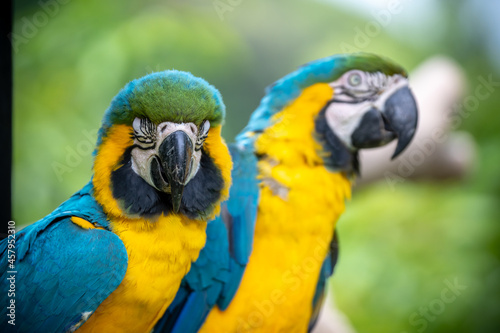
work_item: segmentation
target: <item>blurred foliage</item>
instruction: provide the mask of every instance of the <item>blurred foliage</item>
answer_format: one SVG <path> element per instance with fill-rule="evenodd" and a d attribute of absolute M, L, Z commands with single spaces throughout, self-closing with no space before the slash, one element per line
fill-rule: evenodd
<path fill-rule="evenodd" d="M 340 259 L 332 282 L 337 305 L 350 317 L 359 332 L 495 332 L 493 319 L 498 320 L 499 301 L 498 297 L 500 272 L 498 256 L 488 250 L 498 246 L 498 213 L 497 202 L 493 197 L 475 192 L 458 184 L 416 184 L 407 182 L 394 190 L 382 182 L 354 195 L 339 223 Z M 457 295 L 451 290 L 443 292 L 450 284 L 460 286 Z"/>
<path fill-rule="evenodd" d="M 343 44 L 355 45 L 357 31 L 365 29 L 374 17 L 341 8 L 325 1 L 288 0 L 270 1 L 218 1 L 229 5 L 218 13 L 215 1 L 144 1 L 140 2 L 72 1 L 52 7 L 40 5 L 57 1 L 15 1 L 15 33 L 25 39 L 14 45 L 14 218 L 19 225 L 31 223 L 49 213 L 90 179 L 94 134 L 111 99 L 128 81 L 153 71 L 173 68 L 189 71 L 216 86 L 222 93 L 228 112 L 224 134 L 229 142 L 246 123 L 251 112 L 258 104 L 265 87 L 303 63 L 344 51 Z M 332 282 L 337 303 L 360 332 L 496 332 L 500 319 L 500 228 L 498 224 L 500 188 L 498 173 L 500 138 L 497 117 L 500 95 L 496 92 L 465 119 L 460 128 L 470 131 L 477 140 L 479 149 L 476 171 L 463 183 L 426 184 L 405 182 L 393 191 L 382 183 L 356 192 L 339 224 L 341 247 L 340 262 Z M 362 50 L 386 55 L 410 70 L 427 57 L 440 53 L 453 57 L 466 69 L 472 92 L 479 76 L 499 78 L 486 54 L 488 29 L 499 29 L 495 26 L 487 26 L 478 11 L 468 10 L 469 1 L 444 1 L 411 27 L 395 18 L 388 28 L 367 41 Z M 446 285 L 443 281 L 456 279 L 468 287 L 424 328 L 410 323 L 410 316 L 439 297 Z M 408 3 L 407 13 L 416 2 Z"/>

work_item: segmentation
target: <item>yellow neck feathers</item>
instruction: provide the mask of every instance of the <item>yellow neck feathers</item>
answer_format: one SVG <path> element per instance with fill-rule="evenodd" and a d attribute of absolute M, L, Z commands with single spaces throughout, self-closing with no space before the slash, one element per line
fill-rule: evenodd
<path fill-rule="evenodd" d="M 109 132 L 99 147 L 95 159 L 93 169 L 94 173 L 93 177 L 94 193 L 96 199 L 103 207 L 106 214 L 111 217 L 126 217 L 112 193 L 111 184 L 111 173 L 119 168 L 123 155 L 127 148 L 133 144 L 132 133 L 131 127 L 126 125 L 116 125 L 109 129 Z"/>
<path fill-rule="evenodd" d="M 215 208 L 212 216 L 207 220 L 211 220 L 220 213 L 220 203 L 226 200 L 229 196 L 229 191 L 231 184 L 231 172 L 233 164 L 231 158 L 228 148 L 224 140 L 221 136 L 221 125 L 211 128 L 205 141 L 204 146 L 213 160 L 215 164 L 221 172 L 222 177 L 224 180 L 224 188 L 221 192 L 221 197 Z"/>
<path fill-rule="evenodd" d="M 327 84 L 319 83 L 305 89 L 297 99 L 273 117 L 273 125 L 266 129 L 256 142 L 256 151 L 267 156 L 259 162 L 260 179 L 262 180 L 261 198 L 259 208 L 263 211 L 268 212 L 269 221 L 260 215 L 256 230 L 279 232 L 286 230 L 289 232 L 326 231 L 324 217 L 330 215 L 333 223 L 344 209 L 344 200 L 351 197 L 351 183 L 344 173 L 334 172 L 328 170 L 324 167 L 321 155 L 323 147 L 314 139 L 315 119 L 319 112 L 333 96 L 333 89 Z M 296 215 L 296 223 L 288 221 L 276 222 L 280 210 L 284 209 L 283 205 L 288 206 L 294 201 L 293 209 Z M 320 218 L 315 220 L 312 208 L 321 211 Z"/>
<path fill-rule="evenodd" d="M 264 133 L 259 137 L 256 143 L 256 152 L 271 156 L 281 164 L 294 165 L 303 164 L 312 165 L 324 163 L 318 153 L 322 148 L 314 139 L 315 124 L 314 122 L 315 118 L 319 112 L 333 96 L 333 90 L 328 84 L 322 83 L 318 83 L 305 89 L 302 93 L 295 101 L 273 116 L 271 120 L 273 125 L 266 129 Z"/>

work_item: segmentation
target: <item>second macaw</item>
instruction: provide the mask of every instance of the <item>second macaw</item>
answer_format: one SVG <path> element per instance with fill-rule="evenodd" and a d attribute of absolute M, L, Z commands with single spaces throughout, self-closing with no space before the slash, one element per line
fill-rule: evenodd
<path fill-rule="evenodd" d="M 230 197 L 220 218 L 211 223 L 213 234 L 183 282 L 178 294 L 155 330 L 166 332 L 199 332 L 220 333 L 247 332 L 306 332 L 314 326 L 322 302 L 327 278 L 332 274 L 337 255 L 337 242 L 334 234 L 336 223 L 344 208 L 344 202 L 351 196 L 351 181 L 359 169 L 357 156 L 360 149 L 382 146 L 397 138 L 398 142 L 393 157 L 397 156 L 411 141 L 417 125 L 417 106 L 408 85 L 407 73 L 401 67 L 386 59 L 370 54 L 361 53 L 328 57 L 307 64 L 278 81 L 269 88 L 259 107 L 253 114 L 248 125 L 238 137 L 231 150 L 235 163 Z"/>

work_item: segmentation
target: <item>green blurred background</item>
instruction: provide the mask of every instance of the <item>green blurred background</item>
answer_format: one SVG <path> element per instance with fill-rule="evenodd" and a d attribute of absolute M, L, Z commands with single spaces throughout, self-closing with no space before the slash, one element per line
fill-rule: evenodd
<path fill-rule="evenodd" d="M 257 106 L 266 86 L 306 62 L 336 53 L 361 50 L 388 56 L 410 70 L 431 55 L 444 54 L 456 60 L 466 71 L 470 87 L 476 87 L 478 76 L 500 78 L 500 29 L 498 19 L 500 4 L 494 1 L 367 0 L 354 2 L 346 0 L 314 1 L 297 0 L 143 1 L 127 2 L 67 0 L 15 1 L 14 74 L 14 175 L 13 182 L 14 219 L 21 226 L 45 216 L 91 178 L 91 151 L 103 113 L 112 98 L 126 82 L 154 71 L 174 68 L 191 72 L 206 79 L 222 92 L 228 112 L 224 135 L 229 141 L 245 125 L 252 110 Z M 500 320 L 500 178 L 497 171 L 500 164 L 499 93 L 495 92 L 463 121 L 460 129 L 470 131 L 478 143 L 477 163 L 473 174 L 463 182 L 402 182 L 394 191 L 382 182 L 356 191 L 339 223 L 341 239 L 341 256 L 332 284 L 337 304 L 358 332 L 498 332 Z M 453 301 L 439 304 L 444 289 L 455 282 L 464 287 Z M 384 29 L 371 30 L 371 37 L 364 41 L 360 36 L 375 22 Z M 390 8 L 395 13 L 384 16 Z"/>

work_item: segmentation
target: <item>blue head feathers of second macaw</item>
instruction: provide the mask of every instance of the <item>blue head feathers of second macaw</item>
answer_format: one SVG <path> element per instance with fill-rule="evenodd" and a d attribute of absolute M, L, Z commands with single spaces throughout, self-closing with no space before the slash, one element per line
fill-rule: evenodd
<path fill-rule="evenodd" d="M 225 114 L 225 108 L 219 92 L 205 81 L 186 72 L 170 70 L 151 74 L 128 83 L 114 98 L 104 116 L 95 153 L 93 184 L 96 197 L 108 215 L 147 218 L 154 219 L 161 214 L 180 213 L 195 219 L 207 219 L 218 213 L 220 201 L 227 197 L 230 180 L 231 160 L 226 146 L 220 135 L 220 130 Z"/>
<path fill-rule="evenodd" d="M 365 53 L 336 55 L 314 61 L 303 66 L 279 80 L 269 87 L 259 106 L 252 116 L 248 125 L 237 139 L 240 145 L 247 147 L 253 147 L 261 133 L 283 118 L 283 111 L 293 105 L 299 97 L 303 99 L 304 107 L 296 109 L 294 117 L 288 117 L 286 127 L 290 131 L 294 122 L 308 123 L 306 112 L 300 110 L 310 110 L 311 101 L 316 101 L 320 106 L 312 115 L 314 119 L 314 137 L 321 146 L 320 154 L 326 167 L 343 171 L 358 171 L 357 153 L 358 149 L 382 146 L 397 138 L 398 142 L 393 158 L 400 154 L 413 138 L 416 129 L 418 116 L 416 103 L 408 85 L 407 73 L 404 69 L 385 58 Z M 309 94 L 304 94 L 307 89 Z"/>

